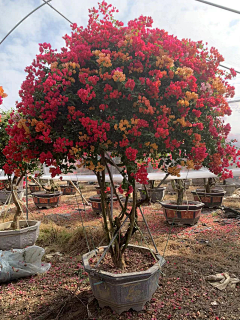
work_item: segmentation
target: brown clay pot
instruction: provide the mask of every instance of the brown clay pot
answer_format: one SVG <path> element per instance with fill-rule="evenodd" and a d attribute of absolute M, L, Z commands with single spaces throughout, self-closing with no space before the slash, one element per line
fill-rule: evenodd
<path fill-rule="evenodd" d="M 98 214 L 101 214 L 102 212 L 101 198 L 100 195 L 96 195 L 89 198 L 90 203 L 91 201 L 93 211 Z M 119 204 L 116 196 L 114 196 L 113 199 L 113 207 L 117 208 Z M 110 205 L 111 200 L 109 196 L 108 200 L 108 204 L 110 207 Z M 120 200 L 122 197 L 123 196 L 119 196 Z"/>
<path fill-rule="evenodd" d="M 31 193 L 38 192 L 42 190 L 42 188 L 37 184 L 30 184 L 29 187 Z"/>
<path fill-rule="evenodd" d="M 198 201 L 189 201 L 188 203 L 184 203 L 181 205 L 177 205 L 176 202 L 172 201 L 163 201 L 165 202 L 160 202 L 163 208 L 163 212 L 166 219 L 169 224 L 188 225 L 193 225 L 197 223 L 199 219 L 201 214 L 202 208 L 204 204 Z"/>
<path fill-rule="evenodd" d="M 222 205 L 222 201 L 226 191 L 218 189 L 213 189 L 210 193 L 206 193 L 204 189 L 197 189 L 196 191 L 192 191 L 193 196 L 195 201 L 200 201 L 205 204 L 204 205 L 205 207 L 210 208 L 218 207 Z"/>
<path fill-rule="evenodd" d="M 60 187 L 63 195 L 75 195 L 76 193 L 76 189 L 72 186 L 65 185 L 61 185 Z"/>
<path fill-rule="evenodd" d="M 59 203 L 61 198 L 62 192 L 47 193 L 43 192 L 36 192 L 32 194 L 33 200 L 35 204 L 38 208 L 50 208 L 57 207 Z"/>

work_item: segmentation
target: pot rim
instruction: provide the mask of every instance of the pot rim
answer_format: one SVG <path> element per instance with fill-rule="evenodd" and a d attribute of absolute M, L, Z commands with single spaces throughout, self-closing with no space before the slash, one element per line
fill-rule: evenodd
<path fill-rule="evenodd" d="M 36 220 L 20 220 L 19 223 L 23 222 L 24 223 L 35 222 L 35 224 L 34 225 L 25 227 L 20 229 L 14 230 L 0 230 L 0 235 L 4 235 L 5 234 L 9 235 L 13 235 L 17 233 L 24 233 L 29 231 L 34 230 L 40 226 L 41 222 L 42 221 Z M 7 225 L 12 223 L 12 221 L 6 221 L 8 222 L 0 223 L 0 226 L 5 224 Z"/>
<path fill-rule="evenodd" d="M 13 192 L 8 190 L 2 189 L 1 188 L 0 193 L 6 193 L 4 194 L 9 193 Z M 15 190 L 17 193 L 24 192 L 24 190 Z"/>
<path fill-rule="evenodd" d="M 160 204 L 165 208 L 173 209 L 178 210 L 196 210 L 201 209 L 204 205 L 205 204 L 199 201 L 194 201 L 190 200 L 187 204 L 187 202 L 181 205 L 177 205 L 176 202 L 176 201 L 171 200 L 167 200 L 165 201 L 161 201 Z"/>
<path fill-rule="evenodd" d="M 166 187 L 156 187 L 152 188 L 148 187 L 145 189 L 149 190 L 161 190 L 161 191 L 166 189 Z M 138 188 L 139 191 L 144 191 L 146 190 L 143 188 Z"/>
<path fill-rule="evenodd" d="M 39 192 L 35 192 L 31 194 L 32 196 L 40 198 L 45 197 L 50 198 L 56 196 L 61 196 L 62 194 L 62 192 L 60 191 L 55 192 L 51 193 L 47 193 L 44 191 L 37 191 Z"/>
<path fill-rule="evenodd" d="M 89 197 L 89 201 L 92 202 L 96 202 L 100 203 L 101 201 L 101 196 L 99 195 L 100 196 L 96 195 L 92 195 L 94 196 Z M 113 196 L 113 201 L 117 201 L 118 200 L 116 196 Z M 107 197 L 107 201 L 109 201 L 112 199 L 109 197 Z M 122 196 L 119 196 L 120 200 Z"/>
<path fill-rule="evenodd" d="M 130 277 L 136 278 L 140 275 L 143 277 L 148 277 L 154 272 L 161 268 L 166 262 L 166 260 L 160 254 L 156 254 L 153 250 L 146 247 L 134 245 L 128 245 L 128 247 L 138 248 L 146 250 L 150 252 L 150 250 L 155 253 L 155 254 L 158 259 L 158 261 L 145 271 L 140 271 L 118 274 L 113 273 L 94 268 L 89 265 L 89 259 L 95 255 L 93 254 L 98 253 L 99 247 L 87 253 L 82 256 L 83 264 L 85 271 L 92 275 L 94 274 L 95 277 L 109 279 L 114 279 L 114 281 L 119 282 L 125 280 Z M 99 248 L 102 248 L 107 248 L 107 246 L 103 246 Z"/>
<path fill-rule="evenodd" d="M 70 186 L 68 185 L 60 185 L 60 188 L 65 187 L 72 188 L 76 189 L 71 185 Z"/>
<path fill-rule="evenodd" d="M 191 191 L 192 194 L 195 195 L 204 196 L 202 195 L 209 196 L 224 196 L 226 192 L 225 190 L 218 189 L 214 189 L 209 193 L 208 193 L 203 189 L 196 189 L 195 191 Z"/>

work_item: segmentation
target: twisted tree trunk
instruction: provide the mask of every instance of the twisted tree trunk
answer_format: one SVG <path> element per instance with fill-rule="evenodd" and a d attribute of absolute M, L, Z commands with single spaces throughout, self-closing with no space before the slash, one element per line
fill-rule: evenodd
<path fill-rule="evenodd" d="M 18 229 L 20 229 L 19 221 L 22 214 L 23 213 L 22 208 L 18 200 L 17 189 L 22 180 L 24 175 L 22 175 L 17 182 L 17 177 L 14 177 L 12 183 L 11 189 L 12 193 L 12 198 L 14 203 L 16 207 L 16 209 L 13 220 L 11 224 L 11 228 L 15 230 Z"/>

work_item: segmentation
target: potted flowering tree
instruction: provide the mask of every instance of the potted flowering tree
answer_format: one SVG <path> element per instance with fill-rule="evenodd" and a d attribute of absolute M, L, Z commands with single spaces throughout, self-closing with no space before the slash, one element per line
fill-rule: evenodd
<path fill-rule="evenodd" d="M 207 50 L 202 43 L 185 40 L 179 40 L 162 30 L 152 28 L 152 18 L 143 16 L 128 22 L 127 27 L 113 17 L 115 8 L 103 1 L 97 9 L 90 10 L 89 22 L 86 28 L 72 24 L 73 31 L 71 36 L 65 36 L 66 46 L 58 53 L 47 43 L 40 44 L 40 53 L 27 70 L 28 74 L 20 92 L 21 102 L 16 106 L 22 117 L 12 128 L 10 142 L 18 137 L 18 144 L 11 143 L 8 155 L 10 163 L 13 157 L 24 151 L 28 162 L 37 159 L 49 166 L 53 166 L 52 176 L 74 170 L 74 164 L 78 161 L 95 172 L 101 191 L 102 212 L 104 229 L 112 262 L 100 272 L 98 267 L 103 268 L 102 263 L 90 264 L 97 251 L 90 252 L 83 257 L 85 268 L 89 275 L 93 291 L 101 306 L 108 305 L 119 313 L 130 308 L 140 310 L 156 289 L 159 276 L 159 257 L 155 256 L 156 261 L 144 271 L 139 271 L 136 266 L 131 269 L 135 273 L 123 273 L 130 269 L 126 261 L 126 254 L 134 258 L 137 251 L 143 254 L 141 261 L 147 260 L 147 250 L 129 245 L 131 238 L 138 229 L 137 210 L 144 200 L 137 200 L 135 183 L 148 184 L 146 158 L 160 159 L 159 165 L 167 174 L 178 175 L 182 165 L 190 165 L 195 168 L 199 168 L 204 164 L 214 172 L 221 173 L 227 157 L 231 156 L 235 162 L 237 154 L 235 149 L 230 150 L 225 142 L 229 129 L 220 122 L 220 117 L 231 113 L 225 98 L 233 95 L 233 89 L 224 79 L 231 77 L 219 69 L 219 64 L 223 59 L 216 49 Z M 106 188 L 106 174 L 108 174 L 121 209 L 118 216 L 112 216 L 109 209 Z M 116 191 L 111 173 L 110 166 L 114 166 L 122 176 L 122 183 L 118 190 L 126 197 L 123 204 Z M 120 163 L 116 164 L 112 158 L 119 157 Z M 110 273 L 111 265 L 118 274 Z M 132 201 L 129 205 L 129 194 L 132 194 Z M 203 86 L 210 86 L 212 92 Z M 104 16 L 99 21 L 99 14 Z"/>
<path fill-rule="evenodd" d="M 42 191 L 37 191 L 32 193 L 32 196 L 34 203 L 39 209 L 44 208 L 48 209 L 49 208 L 57 207 L 59 204 L 61 199 L 62 191 L 59 191 L 59 187 L 51 180 L 49 184 L 50 185 L 45 185 L 39 184 L 39 186 L 44 190 Z"/>
<path fill-rule="evenodd" d="M 175 192 L 176 196 L 176 201 L 166 201 L 160 202 L 163 208 L 163 212 L 167 222 L 171 224 L 184 225 L 193 225 L 197 223 L 200 217 L 202 209 L 204 205 L 199 198 L 195 201 L 191 201 L 184 200 L 184 193 L 186 189 L 186 182 L 182 179 L 176 179 L 171 181 L 172 187 Z"/>
<path fill-rule="evenodd" d="M 215 188 L 216 183 L 216 179 L 214 178 L 207 178 L 209 179 L 204 179 L 204 189 L 197 189 L 193 191 L 192 192 L 194 199 L 195 200 L 203 202 L 205 207 L 209 208 L 218 207 L 222 205 L 223 198 L 226 193 L 226 191 L 222 189 L 220 185 Z"/>
<path fill-rule="evenodd" d="M 16 158 L 14 168 L 12 172 L 14 175 L 12 178 L 9 174 L 7 181 L 4 181 L 4 185 L 5 189 L 0 191 L 0 199 L 3 203 L 8 200 L 10 201 L 10 196 L 16 208 L 13 220 L 5 223 L 0 223 L 0 250 L 9 250 L 13 248 L 20 249 L 30 245 L 34 244 L 38 236 L 40 223 L 39 221 L 27 220 L 29 221 L 20 220 L 22 213 L 22 209 L 21 205 L 19 201 L 22 197 L 23 192 L 18 190 L 18 187 L 22 180 L 24 176 L 24 162 Z M 0 168 L 4 169 L 9 170 L 7 162 L 6 157 L 3 153 L 3 150 L 8 148 L 9 139 L 9 135 L 6 129 L 9 125 L 9 120 L 11 115 L 13 122 L 14 117 L 13 112 L 1 112 L 0 123 Z M 0 86 L 0 105 L 2 102 L 2 98 L 7 96 L 3 90 Z M 31 167 L 34 169 L 34 166 Z"/>
<path fill-rule="evenodd" d="M 164 179 L 162 181 L 158 182 L 151 180 L 148 181 L 148 185 L 144 186 L 144 185 L 140 188 L 138 188 L 139 194 L 140 192 L 141 199 L 145 199 L 147 198 L 150 200 L 148 201 L 153 203 L 157 202 L 162 201 L 163 197 L 164 198 L 166 187 L 161 186 L 165 181 L 168 175 L 166 175 Z M 152 161 L 154 160 L 149 158 L 148 161 L 148 172 L 153 170 L 156 172 L 157 168 L 160 172 L 161 170 L 161 168 L 158 169 L 159 162 L 158 160 Z"/>
<path fill-rule="evenodd" d="M 11 111 L 3 111 L 3 109 L 0 113 L 0 138 L 1 136 L 0 143 L 0 169 L 2 169 L 6 162 L 6 158 L 4 154 L 3 155 L 3 151 L 9 140 L 9 136 L 7 132 L 6 133 L 6 129 L 9 123 L 8 122 L 11 116 Z M 0 190 L 0 203 L 3 203 L 12 202 L 13 200 L 11 189 L 11 181 L 9 177 L 8 179 L 4 180 L 1 181 Z M 23 197 L 23 191 L 20 187 L 22 181 L 22 177 L 21 179 L 16 179 L 19 181 L 16 181 L 17 185 L 16 196 L 21 200 Z M 0 88 L 0 92 L 4 90 Z M 7 94 L 3 94 L 3 96 L 6 95 Z"/>

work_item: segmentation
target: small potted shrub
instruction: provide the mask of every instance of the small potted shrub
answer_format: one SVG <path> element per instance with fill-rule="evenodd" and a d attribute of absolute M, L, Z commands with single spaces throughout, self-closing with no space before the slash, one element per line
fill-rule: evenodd
<path fill-rule="evenodd" d="M 45 209 L 56 207 L 58 206 L 61 199 L 62 192 L 58 190 L 58 186 L 55 184 L 53 180 L 50 180 L 50 184 L 51 185 L 47 186 L 48 185 L 42 186 L 43 191 L 33 192 L 32 195 L 33 200 L 35 205 L 40 209 L 43 208 L 47 208 Z"/>
<path fill-rule="evenodd" d="M 100 186 L 96 186 L 97 194 L 90 197 L 89 200 L 92 206 L 93 211 L 98 214 L 100 214 L 102 213 L 101 194 L 101 188 Z M 106 191 L 104 191 L 106 195 L 109 208 L 111 208 L 111 184 L 107 182 L 106 181 L 105 190 Z M 114 194 L 112 201 L 113 205 L 114 208 L 118 207 L 119 203 L 118 204 L 118 198 L 121 199 L 124 198 L 120 195 L 117 196 L 119 197 L 117 198 Z M 120 185 L 114 185 L 114 189 L 117 190 L 119 186 Z"/>
<path fill-rule="evenodd" d="M 150 180 L 149 182 L 149 186 L 145 187 L 139 188 L 138 189 L 140 193 L 141 199 L 146 199 L 148 193 L 148 197 L 150 201 L 150 202 L 154 203 L 160 201 L 164 198 L 166 187 L 161 187 L 161 182 L 157 184 L 157 186 L 154 185 L 156 184 L 154 180 Z"/>
<path fill-rule="evenodd" d="M 70 183 L 66 184 L 68 185 L 60 185 L 60 188 L 63 195 L 75 195 L 76 193 L 76 188 Z"/>
<path fill-rule="evenodd" d="M 218 207 L 222 205 L 223 198 L 226 192 L 225 190 L 224 190 L 220 187 L 215 188 L 216 180 L 215 178 L 207 178 L 209 179 L 204 179 L 204 189 L 196 189 L 196 191 L 192 191 L 193 196 L 194 200 L 203 202 L 205 207 L 211 208 L 216 207 Z"/>
<path fill-rule="evenodd" d="M 163 180 L 158 183 L 157 182 L 153 180 L 149 180 L 148 183 L 148 185 L 144 185 L 140 188 L 138 188 L 138 190 L 140 194 L 141 199 L 145 199 L 148 198 L 150 203 L 151 202 L 153 203 L 161 201 L 164 197 L 166 188 L 161 186 L 165 181 L 167 177 L 167 175 Z M 155 161 L 153 161 L 150 159 L 148 159 L 148 172 L 152 172 L 154 170 L 155 173 L 157 169 L 158 170 L 162 170 L 158 168 L 159 163 L 159 159 Z"/>
<path fill-rule="evenodd" d="M 160 274 L 161 258 L 146 248 L 130 245 L 131 238 L 138 229 L 138 209 L 147 199 L 137 199 L 136 183 L 148 185 L 147 159 L 159 160 L 159 167 L 169 175 L 178 176 L 182 166 L 190 164 L 196 169 L 205 164 L 214 173 L 222 171 L 227 159 L 232 158 L 235 162 L 239 154 L 235 148 L 224 142 L 229 132 L 229 128 L 223 125 L 221 117 L 231 113 L 226 98 L 233 96 L 233 89 L 225 79 L 233 76 L 222 71 L 219 66 L 222 58 L 215 48 L 211 54 L 201 43 L 188 40 L 179 40 L 166 32 L 152 27 L 152 17 L 142 17 L 129 21 L 127 26 L 113 17 L 115 8 L 103 1 L 97 9 L 90 10 L 89 26 L 79 28 L 76 24 L 72 25 L 73 31 L 71 36 L 65 36 L 66 46 L 58 53 L 47 43 L 40 44 L 40 53 L 31 66 L 27 68 L 28 75 L 22 86 L 21 101 L 16 107 L 23 116 L 12 129 L 10 142 L 19 137 L 18 146 L 14 144 L 9 161 L 24 150 L 28 162 L 37 159 L 48 166 L 52 166 L 52 176 L 74 171 L 76 160 L 95 173 L 101 190 L 101 201 L 103 226 L 108 246 L 110 263 L 101 264 L 99 256 L 105 248 L 99 248 L 90 252 L 83 256 L 84 267 L 88 273 L 93 292 L 101 307 L 109 306 L 118 313 L 132 308 L 139 311 L 155 292 Z M 110 182 L 115 186 L 109 165 L 116 167 L 123 180 L 118 190 L 126 197 L 122 202 L 113 186 L 114 195 L 118 200 L 120 209 L 117 215 L 112 216 L 108 204 L 108 198 L 106 192 L 106 173 L 110 178 Z M 139 270 L 139 265 L 134 258 L 139 254 L 145 270 Z M 120 163 L 114 163 L 114 157 L 119 157 Z M 130 204 L 130 193 L 133 199 Z"/>
<path fill-rule="evenodd" d="M 166 221 L 171 224 L 186 225 L 193 225 L 197 223 L 200 217 L 202 208 L 205 205 L 199 201 L 184 201 L 184 192 L 186 188 L 184 180 L 180 179 L 176 179 L 172 181 L 172 185 L 173 189 L 176 193 L 176 201 L 170 201 L 172 200 L 161 202 L 161 203 Z"/>

